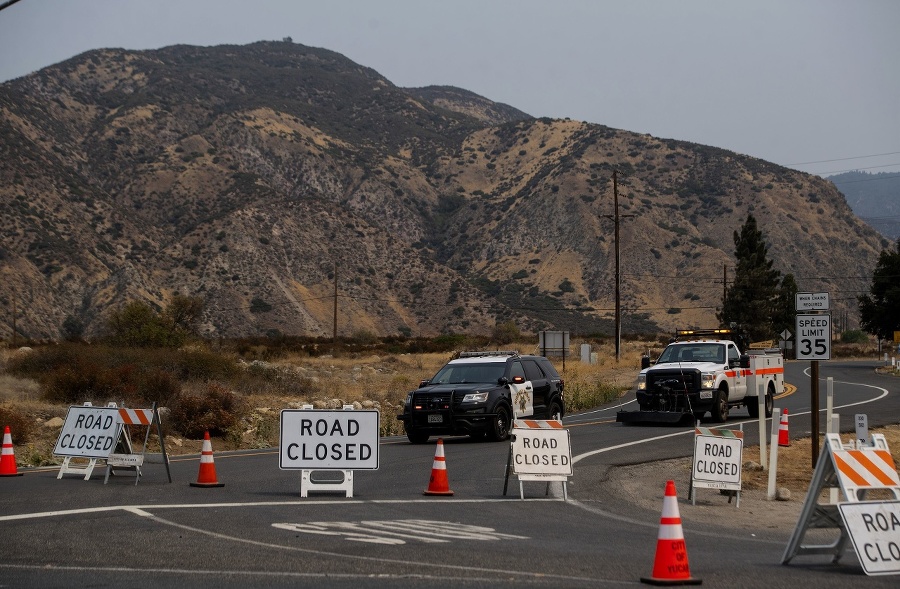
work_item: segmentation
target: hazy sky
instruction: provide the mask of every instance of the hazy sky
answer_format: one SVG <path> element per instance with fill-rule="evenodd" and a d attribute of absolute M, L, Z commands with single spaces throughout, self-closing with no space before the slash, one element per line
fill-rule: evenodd
<path fill-rule="evenodd" d="M 374 69 L 398 86 L 453 85 L 513 106 L 535 116 L 576 119 L 666 138 L 673 138 L 721 147 L 820 175 L 860 168 L 872 172 L 900 172 L 900 0 L 316 0 L 22 0 L 0 11 L 0 82 L 12 79 L 94 48 L 153 49 L 175 44 L 211 45 L 240 44 L 291 37 L 297 43 L 333 50 Z"/>

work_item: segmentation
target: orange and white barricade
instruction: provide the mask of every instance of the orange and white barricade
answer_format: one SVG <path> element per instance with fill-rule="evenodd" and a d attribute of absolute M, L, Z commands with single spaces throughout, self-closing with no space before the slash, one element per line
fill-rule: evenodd
<path fill-rule="evenodd" d="M 782 564 L 787 564 L 798 555 L 830 555 L 836 564 L 852 541 L 866 574 L 900 574 L 900 558 L 882 558 L 896 551 L 896 530 L 886 530 L 892 537 L 886 539 L 879 535 L 879 526 L 871 524 L 883 518 L 887 521 L 900 521 L 900 479 L 885 438 L 880 434 L 872 434 L 870 446 L 858 446 L 853 442 L 844 446 L 838 434 L 826 434 L 824 450 L 819 457 L 800 517 L 783 555 Z M 829 544 L 803 544 L 806 534 L 809 529 L 837 529 L 837 537 Z M 821 503 L 824 489 L 840 489 L 841 498 L 838 503 Z M 892 546 L 881 551 L 879 542 L 886 542 Z M 869 500 L 876 495 L 880 500 Z"/>

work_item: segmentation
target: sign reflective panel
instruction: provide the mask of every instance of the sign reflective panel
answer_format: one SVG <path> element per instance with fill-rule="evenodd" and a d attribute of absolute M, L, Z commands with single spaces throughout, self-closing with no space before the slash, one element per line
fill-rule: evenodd
<path fill-rule="evenodd" d="M 352 411 L 348 410 L 311 410 L 299 409 L 281 411 L 281 435 L 279 468 L 284 469 L 321 470 L 378 470 L 379 452 L 379 414 L 377 410 Z"/>

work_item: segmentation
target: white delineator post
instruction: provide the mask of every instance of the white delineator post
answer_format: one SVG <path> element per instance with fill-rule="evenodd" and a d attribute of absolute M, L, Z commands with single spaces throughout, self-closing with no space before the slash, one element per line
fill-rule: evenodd
<path fill-rule="evenodd" d="M 764 469 L 766 468 L 767 456 L 766 444 L 765 440 L 766 428 L 765 403 L 765 398 L 764 383 L 758 383 L 758 392 L 757 396 L 758 400 L 758 405 L 760 452 L 760 463 Z"/>
<path fill-rule="evenodd" d="M 777 468 L 778 440 L 778 432 L 780 425 L 780 409 L 774 407 L 773 412 L 770 445 L 771 450 L 770 452 L 769 471 L 767 493 L 767 499 L 771 500 L 775 498 L 775 492 Z"/>

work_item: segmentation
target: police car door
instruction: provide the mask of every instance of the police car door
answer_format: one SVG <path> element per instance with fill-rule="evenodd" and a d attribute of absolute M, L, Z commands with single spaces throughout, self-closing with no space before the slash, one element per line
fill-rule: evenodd
<path fill-rule="evenodd" d="M 510 382 L 509 384 L 513 409 L 514 418 L 532 417 L 534 414 L 534 395 L 532 382 L 527 379 L 524 367 L 519 360 L 515 360 L 510 367 Z"/>
<path fill-rule="evenodd" d="M 549 380 L 543 373 L 538 364 L 533 360 L 524 359 L 522 362 L 525 369 L 526 379 L 532 384 L 533 392 L 533 414 L 539 416 L 545 416 L 547 406 L 548 396 L 551 388 Z"/>

